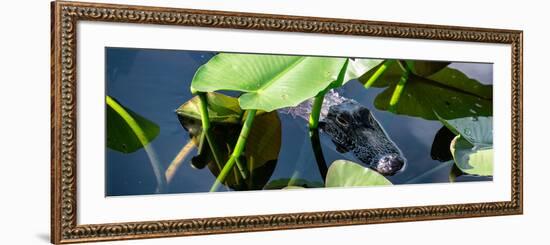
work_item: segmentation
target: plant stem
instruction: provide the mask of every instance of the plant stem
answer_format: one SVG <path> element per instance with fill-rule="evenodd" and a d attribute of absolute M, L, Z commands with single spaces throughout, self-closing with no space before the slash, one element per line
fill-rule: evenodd
<path fill-rule="evenodd" d="M 247 139 L 251 129 L 254 118 L 256 114 L 256 110 L 252 109 L 248 111 L 245 121 L 242 128 L 238 139 L 233 152 L 221 171 L 220 172 L 210 190 L 211 193 L 217 190 L 220 184 L 224 182 L 227 176 L 232 169 L 236 161 L 235 161 L 242 153 L 246 144 Z"/>
<path fill-rule="evenodd" d="M 151 164 L 157 183 L 156 193 L 161 193 L 166 190 L 167 182 L 165 178 L 160 164 L 158 158 L 154 149 L 150 146 L 149 141 L 143 130 L 133 117 L 117 102 L 109 96 L 106 96 L 106 102 L 112 109 L 118 113 L 130 128 L 143 146 Z"/>
<path fill-rule="evenodd" d="M 320 115 L 322 108 L 325 95 L 331 88 L 338 87 L 342 86 L 346 74 L 347 68 L 349 64 L 349 58 L 347 58 L 340 71 L 336 80 L 332 82 L 329 86 L 317 94 L 314 98 L 310 114 L 309 121 L 309 129 L 318 129 Z"/>
<path fill-rule="evenodd" d="M 208 131 L 206 130 L 210 129 L 210 123 L 208 111 L 208 103 L 206 93 L 200 93 L 198 94 L 199 98 L 199 109 L 201 116 L 201 122 L 203 130 L 204 131 Z"/>
<path fill-rule="evenodd" d="M 185 146 L 184 146 L 172 161 L 169 166 L 166 170 L 165 173 L 165 177 L 167 181 L 167 183 L 170 183 L 174 176 L 177 171 L 189 153 L 193 148 L 194 144 L 192 140 L 190 138 L 188 142 Z"/>
<path fill-rule="evenodd" d="M 320 113 L 322 108 L 325 92 L 321 92 L 315 97 L 314 98 L 309 120 L 309 129 L 317 129 L 319 124 Z"/>
<path fill-rule="evenodd" d="M 368 80 L 364 85 L 365 88 L 367 89 L 371 87 L 377 80 L 379 77 L 383 75 L 389 66 L 395 62 L 395 60 L 385 60 L 382 64 Z"/>
<path fill-rule="evenodd" d="M 326 176 L 328 169 L 325 161 L 320 142 L 318 126 L 319 124 L 320 113 L 322 108 L 325 92 L 321 92 L 320 94 L 315 97 L 313 103 L 310 115 L 309 124 L 309 134 L 317 165 L 321 176 L 324 181 Z"/>
<path fill-rule="evenodd" d="M 202 140 L 206 139 L 210 148 L 216 164 L 220 172 L 222 170 L 221 159 L 219 153 L 220 152 L 217 147 L 217 144 L 215 144 L 215 140 L 212 136 L 210 132 L 210 122 L 208 112 L 208 107 L 207 109 L 208 103 L 206 93 L 198 93 L 200 105 L 199 109 L 201 116 L 202 129 L 203 129 L 201 137 L 201 146 L 203 145 Z M 237 162 L 242 178 L 246 179 L 247 176 L 241 163 Z M 202 150 L 202 147 L 199 148 Z"/>
<path fill-rule="evenodd" d="M 409 67 L 406 63 L 407 62 L 405 62 L 401 60 L 399 60 L 398 63 L 399 66 L 403 72 L 407 72 L 410 73 L 411 71 Z"/>
<path fill-rule="evenodd" d="M 314 154 L 318 168 L 323 181 L 325 181 L 326 176 L 328 171 L 328 167 L 324 158 L 319 135 L 319 131 L 316 127 L 316 129 L 310 129 L 309 133 Z"/>
<path fill-rule="evenodd" d="M 404 71 L 400 79 L 395 88 L 389 103 L 389 106 L 388 111 L 395 113 L 397 112 L 397 105 L 404 90 L 407 81 L 409 77 L 410 71 L 407 66 L 400 61 L 399 60 L 399 64 L 403 71 Z"/>
<path fill-rule="evenodd" d="M 314 99 L 311 110 L 310 114 L 309 123 L 309 134 L 312 146 L 320 174 L 324 182 L 328 170 L 326 162 L 324 158 L 320 141 L 318 128 L 320 115 L 322 108 L 325 95 L 331 88 L 342 86 L 344 81 L 348 65 L 349 65 L 349 57 L 345 62 L 336 80 L 329 86 L 324 90 L 319 93 Z"/>
<path fill-rule="evenodd" d="M 204 149 L 204 143 L 206 140 L 206 132 L 204 131 L 202 131 L 200 135 L 198 148 L 198 155 L 201 155 L 203 153 Z"/>
<path fill-rule="evenodd" d="M 248 177 L 247 170 L 244 164 L 241 162 L 240 157 L 236 157 L 235 160 L 237 167 L 240 173 L 244 180 L 246 180 Z"/>

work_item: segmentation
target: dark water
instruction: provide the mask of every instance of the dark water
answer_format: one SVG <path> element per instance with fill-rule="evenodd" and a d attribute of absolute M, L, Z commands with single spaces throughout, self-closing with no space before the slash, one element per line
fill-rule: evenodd
<path fill-rule="evenodd" d="M 151 143 L 165 169 L 188 140 L 188 134 L 183 128 L 178 120 L 174 110 L 192 97 L 189 91 L 190 83 L 197 68 L 208 61 L 215 53 L 208 52 L 114 48 L 106 48 L 106 93 L 115 98 L 122 104 L 159 125 L 161 129 L 159 136 Z M 417 183 L 433 183 L 448 182 L 449 164 L 443 166 L 441 162 L 430 159 L 430 150 L 435 134 L 442 126 L 441 122 L 425 120 L 413 117 L 397 115 L 375 109 L 372 102 L 381 89 L 372 88 L 366 91 L 359 82 L 350 81 L 341 89 L 341 94 L 348 98 L 352 98 L 369 108 L 396 144 L 400 147 L 408 161 L 408 167 L 402 172 L 389 178 L 394 184 Z M 298 177 L 313 181 L 322 181 L 312 153 L 311 145 L 306 129 L 306 121 L 279 112 L 282 124 L 282 145 L 277 165 L 271 179 Z M 155 177 L 144 149 L 130 154 L 125 154 L 106 149 L 106 196 L 124 195 L 153 194 L 156 187 Z M 200 170 L 190 167 L 189 156 L 178 170 L 167 192 L 176 193 L 207 192 L 216 179 L 207 168 Z M 492 84 L 492 64 L 454 63 L 450 66 L 457 69 L 485 84 Z M 339 159 L 348 159 L 359 162 L 352 154 L 341 154 L 337 152 L 329 137 L 322 134 L 321 139 L 327 164 Z M 490 178 L 472 177 L 459 177 L 456 181 L 475 181 L 490 180 Z M 190 154 L 195 155 L 196 149 Z"/>

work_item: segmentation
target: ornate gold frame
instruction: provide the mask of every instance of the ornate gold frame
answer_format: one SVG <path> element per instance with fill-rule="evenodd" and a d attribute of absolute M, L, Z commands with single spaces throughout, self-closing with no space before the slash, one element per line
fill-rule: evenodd
<path fill-rule="evenodd" d="M 179 236 L 302 228 L 426 220 L 519 214 L 523 212 L 522 148 L 523 143 L 522 108 L 522 37 L 523 31 L 384 22 L 245 13 L 135 6 L 56 1 L 51 4 L 52 21 L 51 60 L 51 243 L 67 243 Z M 511 44 L 511 57 L 512 99 L 511 120 L 512 124 L 511 201 L 480 203 L 337 211 L 209 218 L 84 225 L 77 225 L 77 177 L 76 173 L 77 111 L 76 77 L 77 65 L 77 25 L 79 21 L 123 22 L 132 23 L 172 25 L 294 32 L 321 33 L 399 38 L 406 38 Z"/>

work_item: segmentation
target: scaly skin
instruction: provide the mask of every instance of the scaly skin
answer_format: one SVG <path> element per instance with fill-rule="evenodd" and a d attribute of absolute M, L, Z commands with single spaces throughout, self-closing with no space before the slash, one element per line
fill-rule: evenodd
<path fill-rule="evenodd" d="M 404 167 L 406 161 L 401 151 L 389 137 L 380 124 L 369 111 L 369 109 L 355 101 L 342 96 L 334 90 L 330 90 L 325 96 L 320 116 L 321 120 L 319 124 L 320 129 L 329 135 L 336 146 L 338 151 L 343 153 L 351 151 L 360 161 L 384 175 L 393 175 L 399 171 Z M 282 109 L 281 112 L 308 120 L 312 104 L 311 100 L 308 100 L 295 107 Z"/>
<path fill-rule="evenodd" d="M 344 152 L 351 151 L 362 162 L 384 175 L 393 175 L 403 168 L 405 160 L 400 150 L 396 145 L 389 137 L 368 109 L 354 100 L 349 99 L 340 104 L 331 106 L 327 116 L 320 124 L 321 129 L 330 136 L 340 152 Z"/>

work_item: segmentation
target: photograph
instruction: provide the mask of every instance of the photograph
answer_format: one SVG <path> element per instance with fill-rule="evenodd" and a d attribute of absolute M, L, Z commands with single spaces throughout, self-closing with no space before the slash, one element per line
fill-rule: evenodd
<path fill-rule="evenodd" d="M 34 184 L 49 189 L 49 240 L 53 244 L 60 244 L 193 236 L 193 240 L 203 235 L 262 232 L 302 229 L 294 234 L 299 237 L 318 237 L 321 244 L 328 237 L 354 241 L 368 238 L 369 242 L 387 242 L 388 234 L 409 233 L 394 239 L 409 238 L 422 231 L 433 230 L 432 242 L 458 236 L 449 231 L 468 231 L 459 236 L 477 239 L 488 234 L 486 228 L 515 224 L 524 212 L 524 181 L 524 71 L 524 29 L 527 18 L 508 19 L 509 15 L 532 16 L 515 11 L 482 11 L 485 16 L 463 18 L 464 11 L 439 11 L 427 20 L 435 6 L 413 6 L 386 14 L 382 10 L 370 15 L 353 3 L 340 12 L 333 6 L 320 13 L 317 5 L 287 8 L 268 7 L 263 1 L 256 10 L 251 3 L 227 6 L 192 3 L 149 3 L 145 1 L 124 3 L 52 1 L 46 11 L 50 29 L 43 29 L 50 48 L 49 57 L 11 63 L 20 64 L 48 60 L 49 96 L 18 93 L 26 89 L 10 89 L 11 107 L 36 119 L 36 106 L 48 105 L 49 114 L 48 184 Z M 356 225 L 372 231 L 321 236 L 312 235 L 316 228 L 324 234 L 334 227 L 339 230 Z M 24 130 L 8 130 L 8 134 L 39 128 L 35 120 L 21 120 L 22 115 L 5 120 L 27 125 Z M 21 72 L 25 81 L 18 83 L 30 88 L 28 81 L 38 81 L 33 72 Z M 507 224 L 505 218 L 462 221 L 482 217 L 515 215 Z M 17 153 L 18 158 L 29 156 L 28 137 L 22 137 L 26 151 Z M 51 102 L 20 104 L 30 98 L 49 98 Z M 16 170 L 9 170 L 10 176 L 21 178 Z M 436 231 L 426 226 L 437 220 Z M 528 69 L 542 74 L 546 69 Z M 539 100 L 545 96 L 525 96 Z M 542 189 L 545 184 L 530 183 Z"/>
<path fill-rule="evenodd" d="M 455 184 L 493 180 L 493 63 L 358 57 L 345 57 L 260 53 L 240 53 L 217 51 L 155 49 L 120 47 L 105 47 L 105 196 L 246 191 L 291 191 L 313 188 L 390 188 L 394 185 L 431 184 Z"/>

